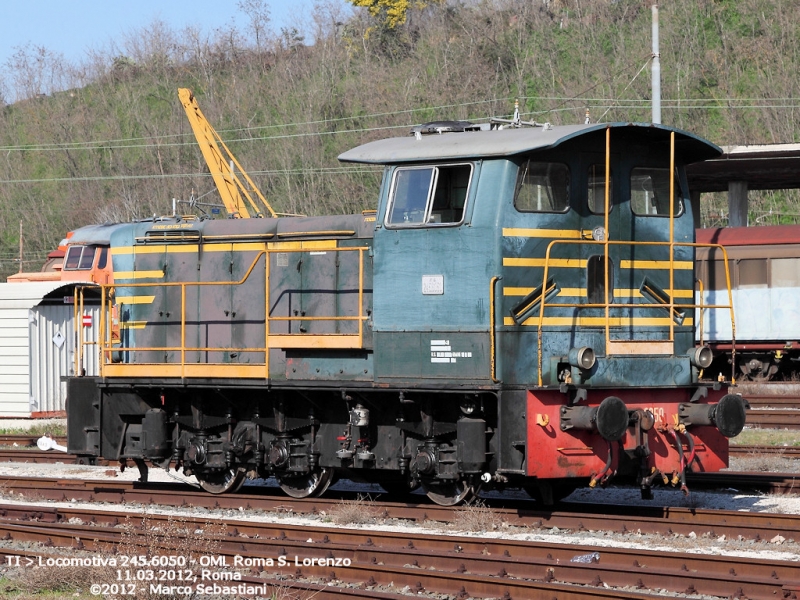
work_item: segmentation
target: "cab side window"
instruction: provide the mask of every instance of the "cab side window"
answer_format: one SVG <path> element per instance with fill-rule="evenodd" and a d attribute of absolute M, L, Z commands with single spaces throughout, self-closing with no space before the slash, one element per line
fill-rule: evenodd
<path fill-rule="evenodd" d="M 401 167 L 395 171 L 386 222 L 390 226 L 423 226 L 441 224 L 457 224 L 463 222 L 465 205 L 472 173 L 472 164 L 459 164 L 428 167 Z"/>
<path fill-rule="evenodd" d="M 669 200 L 670 192 L 669 169 L 659 168 L 646 168 L 639 167 L 632 169 L 630 182 L 631 196 L 631 208 L 634 214 L 642 216 L 670 216 L 670 204 Z M 679 181 L 676 175 L 673 184 L 673 215 L 678 216 L 682 213 L 681 190 Z"/>
<path fill-rule="evenodd" d="M 591 212 L 597 214 L 604 214 L 605 210 L 606 169 L 604 164 L 594 164 L 589 167 L 587 177 L 588 205 Z M 609 177 L 609 211 L 613 210 L 613 170 Z"/>
<path fill-rule="evenodd" d="M 566 212 L 569 207 L 569 189 L 570 173 L 567 165 L 559 163 L 539 162 L 529 160 L 520 166 L 517 182 L 514 204 L 517 210 L 523 212 Z"/>

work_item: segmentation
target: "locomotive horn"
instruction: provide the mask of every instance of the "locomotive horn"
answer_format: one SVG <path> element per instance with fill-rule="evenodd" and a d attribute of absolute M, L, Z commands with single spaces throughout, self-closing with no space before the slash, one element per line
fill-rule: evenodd
<path fill-rule="evenodd" d="M 715 425 L 722 435 L 729 438 L 738 435 L 743 429 L 745 422 L 745 412 L 750 404 L 739 395 L 733 394 L 727 394 L 721 398 L 717 404 L 680 404 L 678 412 L 681 423 L 687 426 L 695 425 L 700 426 Z"/>
<path fill-rule="evenodd" d="M 606 440 L 612 442 L 620 440 L 627 429 L 629 421 L 629 415 L 627 407 L 621 399 L 610 395 L 602 401 L 599 407 L 574 406 L 570 407 L 565 406 L 561 408 L 561 425 L 562 432 L 572 428 L 584 430 L 596 431 Z"/>

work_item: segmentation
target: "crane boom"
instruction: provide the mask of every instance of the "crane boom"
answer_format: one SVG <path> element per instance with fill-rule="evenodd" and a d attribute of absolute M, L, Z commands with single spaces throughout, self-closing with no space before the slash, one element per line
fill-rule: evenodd
<path fill-rule="evenodd" d="M 179 88 L 178 94 L 202 153 L 211 173 L 222 200 L 230 216 L 237 218 L 249 218 L 253 216 L 265 216 L 265 212 L 259 205 L 250 192 L 255 193 L 271 217 L 277 217 L 277 213 L 272 208 L 258 188 L 241 166 L 223 141 L 204 116 L 190 90 L 185 88 Z M 229 161 L 234 164 L 249 186 L 249 190 L 229 164 Z M 248 203 L 253 215 L 248 209 Z"/>

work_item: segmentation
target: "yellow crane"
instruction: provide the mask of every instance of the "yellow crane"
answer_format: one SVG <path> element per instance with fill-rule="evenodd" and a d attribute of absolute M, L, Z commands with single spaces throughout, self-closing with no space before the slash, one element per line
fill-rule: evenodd
<path fill-rule="evenodd" d="M 232 218 L 264 217 L 268 212 L 271 217 L 278 216 L 255 184 L 241 166 L 223 141 L 204 116 L 190 90 L 185 88 L 179 88 L 178 94 L 201 150 L 226 209 Z M 251 191 L 257 195 L 266 211 L 262 208 L 251 194 Z M 234 170 L 233 164 L 249 186 L 245 185 Z"/>

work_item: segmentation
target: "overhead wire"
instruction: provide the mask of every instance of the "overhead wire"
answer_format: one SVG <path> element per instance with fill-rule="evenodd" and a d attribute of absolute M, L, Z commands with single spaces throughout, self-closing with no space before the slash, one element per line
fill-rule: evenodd
<path fill-rule="evenodd" d="M 0 146 L 0 152 L 88 150 L 93 151 L 194 146 L 196 142 L 191 132 L 156 136 L 72 142 Z M 559 102 L 549 109 L 521 113 L 526 116 L 540 116 L 544 114 L 573 111 L 576 107 L 566 105 L 577 102 L 590 109 L 606 109 L 601 118 L 613 108 L 645 106 L 651 102 L 648 98 L 629 99 L 586 98 L 588 94 L 599 86 L 617 79 L 640 59 L 633 59 L 618 75 L 611 75 L 592 84 L 574 96 L 519 96 L 522 101 L 533 99 Z M 270 130 L 335 124 L 345 121 L 361 121 L 385 117 L 508 102 L 513 98 L 495 98 L 483 100 L 368 114 L 292 123 L 274 124 L 218 130 L 223 133 L 261 132 Z M 697 99 L 662 99 L 662 107 L 683 109 L 726 108 L 798 108 L 800 101 L 790 98 L 766 99 L 717 98 L 711 104 L 707 98 Z M 0 179 L 0 183 L 11 184 L 74 182 L 210 177 L 210 173 L 158 173 L 145 175 L 125 174 L 72 177 Z M 271 135 L 251 135 L 228 139 L 225 143 L 237 143 L 288 139 L 312 136 L 367 133 L 385 130 L 408 129 L 412 125 L 404 124 L 326 131 L 312 131 Z M 249 170 L 251 174 L 274 176 L 321 174 L 325 175 L 374 173 L 380 168 L 360 165 L 320 168 Z M 649 57 L 622 91 L 627 91 L 653 58 Z M 160 141 L 186 137 L 186 141 Z M 129 143 L 146 140 L 148 143 Z"/>
<path fill-rule="evenodd" d="M 642 72 L 652 61 L 652 57 L 649 57 L 644 63 L 641 68 L 637 72 L 628 84 L 623 90 L 623 93 L 629 89 L 630 87 Z M 613 103 L 606 110 L 597 120 L 601 121 L 609 111 L 616 107 Z"/>
<path fill-rule="evenodd" d="M 571 102 L 578 102 L 582 105 L 590 104 L 595 108 L 610 108 L 626 106 L 649 105 L 651 99 L 586 98 L 585 94 L 599 86 L 620 76 L 611 76 L 594 84 L 577 95 L 565 97 L 553 96 L 520 96 L 516 98 L 499 98 L 402 110 L 311 121 L 253 126 L 218 130 L 220 134 L 229 133 L 255 132 L 281 128 L 296 128 L 318 125 L 329 125 L 345 121 L 364 120 L 422 112 L 431 112 L 449 109 L 522 100 L 555 101 L 560 103 L 551 108 L 523 114 L 538 115 L 564 111 L 563 106 Z M 56 143 L 29 144 L 0 146 L 0 152 L 87 150 L 107 150 L 193 146 L 197 143 L 190 132 L 143 137 L 123 138 Z M 688 109 L 717 108 L 761 109 L 768 108 L 800 108 L 800 99 L 786 98 L 763 99 L 751 98 L 717 98 L 713 103 L 707 98 L 686 98 L 674 99 L 664 98 L 661 107 Z M 312 136 L 361 133 L 408 128 L 412 124 L 404 124 L 325 131 L 313 131 L 272 135 L 257 135 L 225 139 L 227 143 L 235 143 L 287 139 Z M 159 140 L 169 140 L 186 137 L 185 141 L 172 142 Z M 649 59 L 634 78 L 649 64 Z M 630 87 L 632 80 L 625 89 Z"/>
<path fill-rule="evenodd" d="M 42 178 L 30 179 L 0 179 L 0 184 L 46 183 L 61 182 L 110 181 L 117 180 L 166 179 L 200 177 L 206 178 L 211 177 L 211 173 L 203 172 L 195 173 L 173 173 L 114 175 Z M 365 165 L 360 165 L 356 167 L 341 167 L 269 170 L 248 170 L 248 174 L 270 176 L 318 174 L 322 175 L 331 174 L 341 174 L 376 173 L 381 171 L 383 167 L 379 165 L 372 167 Z"/>
<path fill-rule="evenodd" d="M 180 137 L 187 138 L 186 142 L 156 144 L 161 147 L 188 145 L 195 145 L 193 133 L 183 133 L 131 138 L 120 138 L 108 140 L 93 140 L 78 142 L 0 146 L 0 151 L 60 150 L 67 149 L 95 149 L 153 147 L 152 141 Z M 233 133 L 315 125 L 328 125 L 344 121 L 361 120 L 421 112 L 428 112 L 502 102 L 510 102 L 515 98 L 497 98 L 493 99 L 407 109 L 390 112 L 385 112 L 292 123 L 261 125 L 242 128 L 218 129 L 218 133 Z M 324 132 L 310 132 L 299 134 L 248 137 L 225 140 L 229 142 L 246 141 L 265 139 L 279 139 L 287 137 L 356 132 L 366 132 L 383 129 L 405 128 L 410 125 L 375 127 Z M 134 142 L 152 140 L 150 144 L 128 144 L 117 146 L 110 145 L 122 142 Z"/>

